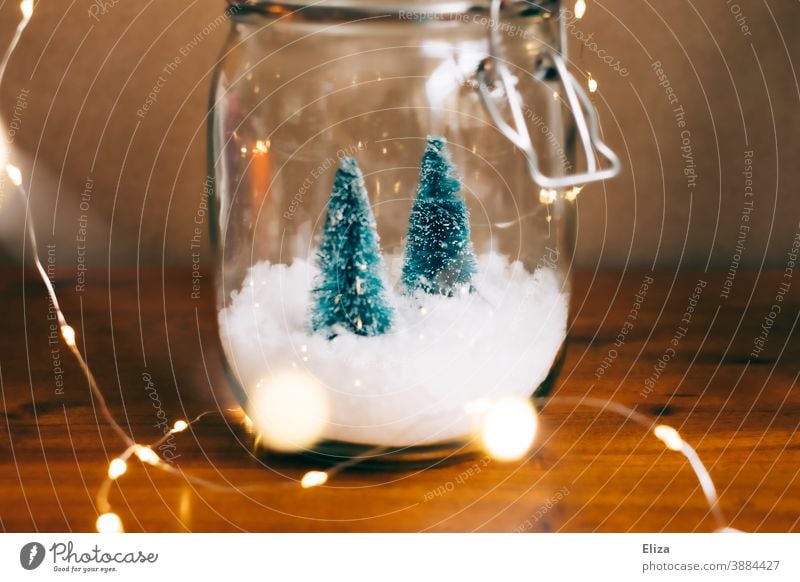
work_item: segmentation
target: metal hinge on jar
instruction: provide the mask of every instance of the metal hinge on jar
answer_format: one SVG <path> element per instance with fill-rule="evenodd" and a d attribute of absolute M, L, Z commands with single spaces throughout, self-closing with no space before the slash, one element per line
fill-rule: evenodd
<path fill-rule="evenodd" d="M 537 155 L 526 124 L 521 96 L 514 85 L 514 78 L 506 64 L 498 56 L 498 26 L 489 27 L 489 56 L 482 61 L 477 72 L 477 86 L 483 106 L 500 132 L 516 146 L 526 157 L 531 178 L 542 189 L 561 190 L 611 178 L 618 174 L 621 166 L 618 156 L 601 140 L 597 115 L 589 97 L 568 69 L 562 55 L 554 51 L 550 52 L 549 57 L 564 86 L 567 102 L 574 116 L 577 130 L 585 155 L 586 171 L 560 176 L 547 176 L 540 170 Z M 491 91 L 491 87 L 500 87 L 507 100 L 512 120 L 509 124 L 502 114 Z M 491 0 L 491 20 L 499 23 L 502 0 Z M 595 152 L 606 159 L 607 165 L 601 166 L 596 159 Z"/>

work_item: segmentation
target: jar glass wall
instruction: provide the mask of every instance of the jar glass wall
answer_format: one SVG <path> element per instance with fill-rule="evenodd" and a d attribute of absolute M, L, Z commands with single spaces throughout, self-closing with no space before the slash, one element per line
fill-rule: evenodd
<path fill-rule="evenodd" d="M 479 96 L 477 72 L 489 54 L 489 27 L 500 31 L 500 57 L 509 65 L 541 169 L 556 177 L 572 171 L 574 122 L 548 55 L 558 48 L 558 22 L 549 10 L 506 13 L 500 23 L 491 22 L 487 10 L 436 14 L 433 5 L 413 2 L 409 10 L 377 15 L 360 9 L 381 3 L 357 2 L 294 12 L 267 6 L 231 10 L 232 29 L 214 78 L 209 160 L 214 181 L 214 233 L 220 335 L 230 376 L 255 427 L 276 450 L 321 449 L 331 442 L 405 447 L 470 441 L 487 404 L 509 396 L 530 397 L 550 374 L 566 339 L 574 197 L 562 190 L 542 190 L 533 183 L 525 156 L 495 127 Z M 491 88 L 500 103 L 505 97 L 501 88 Z"/>

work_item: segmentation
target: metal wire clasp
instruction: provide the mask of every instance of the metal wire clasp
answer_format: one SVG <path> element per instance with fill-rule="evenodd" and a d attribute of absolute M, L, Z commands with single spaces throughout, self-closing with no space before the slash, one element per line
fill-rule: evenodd
<path fill-rule="evenodd" d="M 507 65 L 498 56 L 498 26 L 489 26 L 489 56 L 481 64 L 477 72 L 478 90 L 483 106 L 497 127 L 526 157 L 531 178 L 541 188 L 559 190 L 614 177 L 619 173 L 621 165 L 618 156 L 601 140 L 597 114 L 587 94 L 568 70 L 562 54 L 552 51 L 550 57 L 563 83 L 568 104 L 574 116 L 578 134 L 586 157 L 586 171 L 562 176 L 547 176 L 539 170 L 538 157 L 533 145 L 523 112 L 522 99 L 515 87 L 514 79 Z M 507 99 L 511 117 L 510 125 L 502 115 L 491 92 L 490 86 L 501 86 Z M 501 0 L 491 0 L 491 21 L 496 24 L 500 21 Z M 601 155 L 608 163 L 605 167 L 598 164 L 595 152 Z"/>

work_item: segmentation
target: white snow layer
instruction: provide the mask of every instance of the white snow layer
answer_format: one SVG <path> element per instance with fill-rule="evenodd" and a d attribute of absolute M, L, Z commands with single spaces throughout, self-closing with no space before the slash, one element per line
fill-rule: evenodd
<path fill-rule="evenodd" d="M 250 396 L 260 380 L 295 369 L 314 375 L 325 387 L 330 415 L 322 436 L 329 439 L 373 445 L 409 446 L 468 437 L 475 429 L 472 411 L 482 403 L 510 395 L 528 397 L 546 377 L 566 336 L 568 297 L 553 270 L 541 268 L 530 274 L 519 261 L 511 263 L 498 253 L 487 253 L 478 258 L 479 269 L 474 281 L 475 292 L 452 298 L 422 294 L 409 297 L 397 293 L 401 259 L 387 261 L 393 268 L 386 278 L 395 315 L 391 333 L 375 337 L 364 337 L 345 332 L 332 339 L 309 331 L 310 292 L 317 270 L 313 264 L 298 258 L 290 265 L 261 262 L 252 266 L 240 291 L 233 293 L 230 305 L 218 314 L 222 338 L 231 367 Z"/>

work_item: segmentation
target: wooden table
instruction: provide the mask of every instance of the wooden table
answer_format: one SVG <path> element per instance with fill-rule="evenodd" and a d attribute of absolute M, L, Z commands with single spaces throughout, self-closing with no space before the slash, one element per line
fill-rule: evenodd
<path fill-rule="evenodd" d="M 135 461 L 113 489 L 111 500 L 127 531 L 711 531 L 716 526 L 684 457 L 669 451 L 646 430 L 615 415 L 553 402 L 541 414 L 537 449 L 525 462 L 505 464 L 482 458 L 420 472 L 347 471 L 320 488 L 303 490 L 296 480 L 315 465 L 306 460 L 252 455 L 250 439 L 240 426 L 215 413 L 176 437 L 176 464 L 186 472 L 239 489 L 223 491 L 201 488 Z M 729 299 L 720 297 L 726 275 L 696 272 L 581 272 L 576 273 L 570 346 L 554 392 L 557 397 L 611 398 L 679 428 L 708 466 L 721 494 L 721 505 L 732 526 L 747 531 L 800 531 L 800 440 L 797 435 L 800 420 L 798 312 L 800 282 L 785 297 L 758 359 L 749 358 L 784 273 L 737 273 Z M 125 448 L 121 440 L 98 416 L 86 383 L 64 347 L 49 342 L 48 301 L 38 280 L 9 269 L 0 278 L 0 300 L 3 304 L 1 366 L 3 415 L 0 430 L 0 527 L 6 531 L 93 531 L 96 512 L 93 499 L 110 459 Z M 86 290 L 77 294 L 70 272 L 55 281 L 67 313 L 115 415 L 138 441 L 149 442 L 159 437 L 158 409 L 172 422 L 204 411 L 234 408 L 220 368 L 211 280 L 202 280 L 200 299 L 191 299 L 192 277 L 188 269 L 88 272 Z M 681 323 L 698 280 L 706 282 L 688 326 Z M 634 320 L 631 316 L 642 281 L 654 279 Z M 688 327 L 673 353 L 667 351 L 680 327 Z M 622 327 L 629 332 L 615 344 Z"/>

